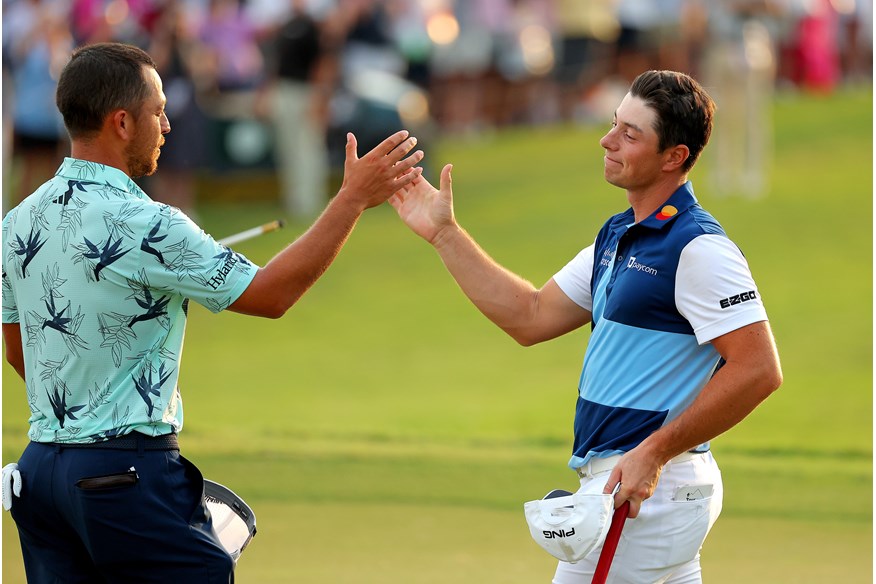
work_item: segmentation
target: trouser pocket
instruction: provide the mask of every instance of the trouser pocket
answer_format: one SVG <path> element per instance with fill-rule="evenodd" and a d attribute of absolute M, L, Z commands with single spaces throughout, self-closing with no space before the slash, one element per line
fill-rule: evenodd
<path fill-rule="evenodd" d="M 82 478 L 75 482 L 75 487 L 85 490 L 104 490 L 135 485 L 139 479 L 134 467 L 125 472 L 99 476 Z"/>
<path fill-rule="evenodd" d="M 711 496 L 697 500 L 675 500 L 670 502 L 672 521 L 667 523 L 664 533 L 665 540 L 668 545 L 665 548 L 667 565 L 673 565 L 687 562 L 695 558 L 703 544 L 711 526 L 710 516 Z"/>

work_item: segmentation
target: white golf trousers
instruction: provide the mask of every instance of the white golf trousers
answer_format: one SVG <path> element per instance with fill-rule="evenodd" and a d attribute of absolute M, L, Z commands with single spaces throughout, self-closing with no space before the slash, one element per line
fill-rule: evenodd
<path fill-rule="evenodd" d="M 627 519 L 607 580 L 607 584 L 698 584 L 702 582 L 700 563 L 700 550 L 708 533 L 721 511 L 723 498 L 723 487 L 720 471 L 711 453 L 696 454 L 688 461 L 668 464 L 664 467 L 653 496 L 644 501 L 637 519 Z M 602 547 L 598 547 L 581 561 L 573 564 L 560 561 L 552 584 L 590 584 Z M 610 469 L 593 476 L 580 479 L 583 493 L 601 493 L 610 474 Z"/>

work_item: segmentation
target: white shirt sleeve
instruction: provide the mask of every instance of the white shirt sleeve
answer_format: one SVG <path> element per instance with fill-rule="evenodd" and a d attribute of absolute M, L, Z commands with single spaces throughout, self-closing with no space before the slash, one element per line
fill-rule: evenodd
<path fill-rule="evenodd" d="M 592 311 L 591 281 L 594 261 L 594 245 L 589 245 L 552 277 L 562 291 L 574 302 L 588 311 Z"/>
<path fill-rule="evenodd" d="M 736 245 L 724 235 L 702 235 L 691 241 L 681 252 L 676 278 L 675 299 L 678 310 L 691 324 L 699 344 L 704 344 L 722 335 L 753 323 L 768 320 L 765 309 L 746 260 Z"/>

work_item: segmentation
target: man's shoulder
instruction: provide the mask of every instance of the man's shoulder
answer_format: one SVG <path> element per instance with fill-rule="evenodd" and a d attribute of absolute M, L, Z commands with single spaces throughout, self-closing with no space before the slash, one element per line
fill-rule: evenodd
<path fill-rule="evenodd" d="M 137 237 L 160 221 L 166 226 L 181 221 L 174 218 L 179 212 L 165 204 L 154 201 L 147 196 L 140 196 L 133 194 L 122 186 L 110 182 L 86 179 L 75 179 L 58 174 L 48 181 L 10 210 L 3 218 L 3 230 L 7 236 L 14 230 L 18 233 L 32 229 L 50 232 L 63 233 L 66 239 L 78 236 L 97 237 L 106 230 L 116 234 L 123 234 L 133 238 Z"/>
<path fill-rule="evenodd" d="M 696 204 L 691 207 L 688 211 L 688 222 L 693 226 L 704 234 L 721 235 L 726 235 L 725 231 L 717 219 L 700 205 Z"/>
<path fill-rule="evenodd" d="M 714 216 L 698 204 L 696 204 L 687 209 L 685 213 L 680 213 L 673 222 L 667 233 L 667 237 L 679 241 L 688 242 L 703 235 L 715 235 L 726 236 L 724 229 Z"/>

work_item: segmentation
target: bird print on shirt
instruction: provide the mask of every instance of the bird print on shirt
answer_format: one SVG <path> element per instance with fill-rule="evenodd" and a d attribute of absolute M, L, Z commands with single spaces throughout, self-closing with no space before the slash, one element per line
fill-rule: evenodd
<path fill-rule="evenodd" d="M 125 280 L 132 292 L 125 300 L 133 299 L 146 312 L 133 315 L 128 319 L 128 327 L 132 328 L 136 323 L 156 320 L 159 325 L 166 329 L 170 328 L 170 323 L 167 308 L 173 296 L 173 290 L 163 287 L 153 287 L 150 283 L 147 271 L 145 267 Z"/>
<path fill-rule="evenodd" d="M 50 318 L 44 320 L 41 328 L 49 327 L 63 334 L 69 335 L 73 334 L 66 328 L 72 319 L 68 317 L 64 317 L 64 313 L 68 311 L 72 303 L 68 301 L 67 306 L 59 311 L 55 307 L 54 299 L 51 295 L 45 302 Z"/>
<path fill-rule="evenodd" d="M 153 382 L 153 371 L 151 367 L 141 372 L 139 377 L 132 376 L 137 391 L 147 406 L 147 416 L 151 418 L 154 407 L 151 396 L 160 396 L 160 390 L 162 385 L 171 377 L 173 370 L 165 371 L 165 364 L 161 362 L 158 374 L 158 378 L 157 382 Z"/>
<path fill-rule="evenodd" d="M 84 318 L 81 307 L 77 307 L 74 315 L 71 301 L 68 300 L 66 306 L 63 306 L 64 297 L 59 288 L 67 281 L 59 276 L 59 265 L 54 264 L 47 267 L 42 276 L 42 286 L 44 293 L 41 298 L 46 309 L 46 314 L 42 314 L 34 310 L 28 312 L 23 329 L 26 336 L 26 345 L 30 347 L 35 346 L 41 349 L 46 341 L 46 332 L 57 331 L 71 354 L 78 355 L 80 349 L 88 349 L 88 343 L 78 334 Z"/>
<path fill-rule="evenodd" d="M 159 220 L 146 237 L 143 238 L 140 248 L 141 250 L 154 256 L 158 259 L 159 263 L 164 264 L 163 254 L 157 249 L 152 246 L 152 244 L 160 242 L 166 238 L 168 234 L 160 235 L 159 237 L 158 233 L 161 227 L 162 221 Z"/>
<path fill-rule="evenodd" d="M 27 277 L 27 267 L 32 262 L 36 255 L 43 247 L 48 238 L 40 240 L 42 234 L 40 230 L 35 230 L 32 228 L 25 242 L 19 235 L 15 235 L 15 241 L 12 245 L 13 251 L 19 262 L 19 273 L 22 279 Z"/>
<path fill-rule="evenodd" d="M 106 241 L 100 248 L 94 244 L 87 238 L 83 237 L 85 244 L 88 248 L 88 251 L 83 252 L 82 256 L 89 259 L 94 259 L 98 260 L 93 269 L 93 273 L 95 281 L 100 281 L 100 271 L 113 263 L 132 250 L 130 249 L 119 251 L 122 241 L 121 237 L 113 243 L 112 237 L 108 237 Z"/>
<path fill-rule="evenodd" d="M 134 317 L 128 322 L 128 327 L 132 328 L 135 323 L 154 319 L 167 315 L 166 307 L 170 301 L 170 296 L 164 295 L 153 301 L 152 292 L 148 289 L 143 289 L 144 299 L 140 300 L 138 297 L 136 300 L 139 305 L 147 311 Z"/>
<path fill-rule="evenodd" d="M 69 391 L 64 383 L 59 381 L 52 388 L 51 394 L 47 389 L 47 394 L 55 416 L 58 420 L 61 429 L 63 429 L 67 418 L 74 420 L 79 420 L 74 414 L 81 409 L 85 408 L 85 404 L 76 405 L 68 407 L 66 401 Z"/>

